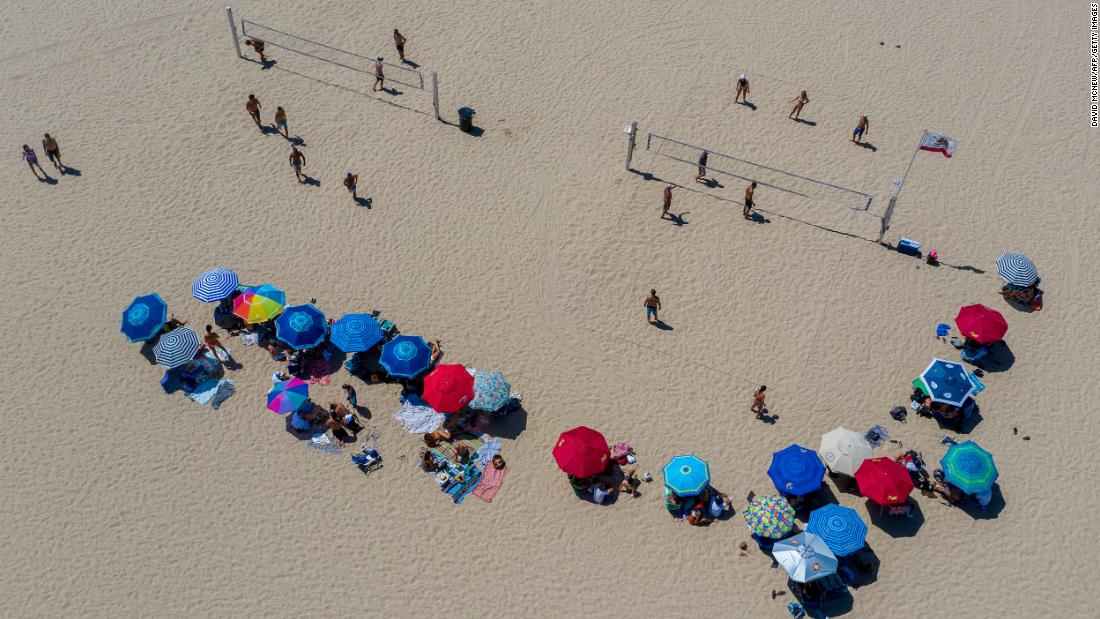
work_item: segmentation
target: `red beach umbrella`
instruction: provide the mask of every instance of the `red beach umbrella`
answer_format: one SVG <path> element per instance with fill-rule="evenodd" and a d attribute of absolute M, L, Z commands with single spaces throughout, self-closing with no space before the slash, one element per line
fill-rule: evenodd
<path fill-rule="evenodd" d="M 610 452 L 607 441 L 601 433 L 585 426 L 579 426 L 561 434 L 553 449 L 553 455 L 560 469 L 568 474 L 578 477 L 589 477 L 601 473 L 606 469 L 610 456 Z"/>
<path fill-rule="evenodd" d="M 441 413 L 454 413 L 460 410 L 474 398 L 474 377 L 468 372 L 464 366 L 456 364 L 441 364 L 424 378 L 424 385 L 423 398 L 432 408 Z"/>
<path fill-rule="evenodd" d="M 905 503 L 914 486 L 906 468 L 891 458 L 879 457 L 864 461 L 856 472 L 855 477 L 861 494 L 879 505 L 901 505 Z"/>
<path fill-rule="evenodd" d="M 955 321 L 958 328 L 963 335 L 969 339 L 983 345 L 993 343 L 1002 340 L 1008 329 L 1007 322 L 1001 313 L 989 307 L 979 304 L 961 307 Z"/>

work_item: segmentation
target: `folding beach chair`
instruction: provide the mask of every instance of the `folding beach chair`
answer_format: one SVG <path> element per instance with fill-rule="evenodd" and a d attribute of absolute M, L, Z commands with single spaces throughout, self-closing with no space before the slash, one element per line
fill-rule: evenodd
<path fill-rule="evenodd" d="M 382 458 L 376 449 L 370 449 L 364 448 L 360 453 L 352 455 L 351 460 L 364 474 L 368 474 L 379 468 L 382 468 Z"/>

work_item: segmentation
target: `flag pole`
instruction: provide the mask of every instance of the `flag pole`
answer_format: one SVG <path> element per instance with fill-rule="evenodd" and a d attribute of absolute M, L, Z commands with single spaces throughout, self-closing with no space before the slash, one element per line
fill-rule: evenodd
<path fill-rule="evenodd" d="M 911 160 L 893 197 L 895 202 L 906 180 L 917 155 L 920 151 L 920 147 L 923 143 L 928 132 L 926 128 L 922 133 L 921 137 L 911 159 Z"/>
<path fill-rule="evenodd" d="M 880 219 L 880 231 L 876 242 L 881 245 L 886 232 L 889 228 L 889 224 L 896 206 L 897 200 L 901 190 L 905 183 L 917 155 L 920 151 L 920 147 L 923 143 L 928 132 L 926 128 L 922 133 L 921 137 L 904 174 L 894 194 L 889 201 L 887 210 Z"/>

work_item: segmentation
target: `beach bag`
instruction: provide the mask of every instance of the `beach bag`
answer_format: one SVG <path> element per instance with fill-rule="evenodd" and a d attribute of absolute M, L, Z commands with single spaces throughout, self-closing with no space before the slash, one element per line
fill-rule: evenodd
<path fill-rule="evenodd" d="M 904 407 L 896 406 L 890 410 L 891 417 L 897 421 L 904 423 L 906 420 L 907 412 Z"/>

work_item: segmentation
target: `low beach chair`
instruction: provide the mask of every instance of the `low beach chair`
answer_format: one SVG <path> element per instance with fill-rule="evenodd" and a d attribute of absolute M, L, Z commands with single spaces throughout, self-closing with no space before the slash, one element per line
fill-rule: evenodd
<path fill-rule="evenodd" d="M 382 467 L 382 458 L 376 449 L 365 449 L 359 453 L 351 456 L 352 461 L 364 474 L 368 474 L 377 469 Z"/>
<path fill-rule="evenodd" d="M 967 344 L 960 349 L 961 360 L 974 365 L 979 365 L 980 361 L 989 354 L 988 346 L 978 346 Z"/>

